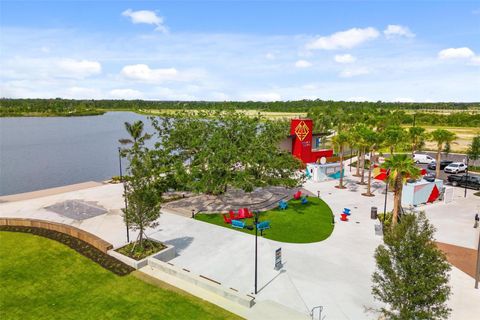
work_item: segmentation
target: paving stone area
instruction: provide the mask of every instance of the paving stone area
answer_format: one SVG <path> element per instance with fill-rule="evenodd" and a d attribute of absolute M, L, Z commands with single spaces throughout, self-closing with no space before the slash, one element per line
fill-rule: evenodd
<path fill-rule="evenodd" d="M 77 220 L 83 220 L 104 214 L 108 212 L 105 208 L 97 204 L 96 202 L 79 200 L 68 200 L 49 206 L 45 207 L 45 209 L 59 214 L 66 217 Z"/>
<path fill-rule="evenodd" d="M 237 210 L 244 207 L 247 207 L 252 210 L 268 210 L 276 207 L 281 199 L 288 199 L 292 198 L 294 193 L 300 189 L 298 188 L 270 187 L 258 188 L 249 193 L 236 189 L 232 189 L 223 195 L 218 196 L 204 195 L 195 196 L 167 203 L 163 207 L 171 212 L 185 216 L 191 216 L 192 210 L 195 210 L 195 213 L 202 212 L 212 213 L 225 212 L 232 210 Z M 311 193 L 303 189 L 301 189 L 304 194 L 311 195 Z"/>

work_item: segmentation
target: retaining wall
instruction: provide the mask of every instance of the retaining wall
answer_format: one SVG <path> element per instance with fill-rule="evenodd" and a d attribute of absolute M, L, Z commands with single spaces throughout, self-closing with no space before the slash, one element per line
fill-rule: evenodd
<path fill-rule="evenodd" d="M 39 228 L 56 231 L 62 233 L 66 234 L 79 239 L 91 245 L 101 251 L 105 253 L 109 250 L 113 248 L 113 245 L 102 239 L 86 231 L 79 229 L 75 227 L 59 223 L 42 220 L 33 219 L 11 218 L 0 218 L 0 226 L 13 226 L 32 227 Z"/>

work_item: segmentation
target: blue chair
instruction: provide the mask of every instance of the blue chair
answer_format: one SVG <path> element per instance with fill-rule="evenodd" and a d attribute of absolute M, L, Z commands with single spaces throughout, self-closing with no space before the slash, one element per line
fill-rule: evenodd
<path fill-rule="evenodd" d="M 288 203 L 286 201 L 282 200 L 279 203 L 279 209 L 283 210 L 287 209 L 288 205 Z"/>
<path fill-rule="evenodd" d="M 301 203 L 302 204 L 307 204 L 308 202 L 308 200 L 306 196 L 304 196 L 303 198 L 302 196 Z"/>
<path fill-rule="evenodd" d="M 241 229 L 245 228 L 245 223 L 239 220 L 232 220 L 232 227 Z"/>
<path fill-rule="evenodd" d="M 267 229 L 270 229 L 270 222 L 268 221 L 265 221 L 261 222 L 256 225 L 257 229 L 261 231 L 261 235 L 263 236 L 263 231 Z"/>
<path fill-rule="evenodd" d="M 344 208 L 343 213 L 349 216 L 351 214 L 351 210 L 348 208 Z"/>

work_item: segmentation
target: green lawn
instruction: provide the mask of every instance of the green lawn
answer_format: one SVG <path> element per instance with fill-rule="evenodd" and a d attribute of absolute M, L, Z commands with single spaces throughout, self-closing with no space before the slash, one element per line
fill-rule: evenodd
<path fill-rule="evenodd" d="M 131 275 L 120 277 L 102 268 L 95 263 L 66 246 L 55 241 L 29 234 L 9 232 L 0 232 L 0 319 L 136 319 L 239 319 L 239 317 L 209 303 L 184 293 L 172 291 L 149 284 Z"/>
<path fill-rule="evenodd" d="M 274 209 L 260 213 L 259 221 L 270 221 L 271 228 L 263 232 L 264 237 L 273 240 L 291 243 L 309 243 L 321 241 L 329 237 L 333 230 L 332 219 L 332 211 L 328 205 L 320 199 L 312 197 L 308 197 L 308 204 L 302 205 L 299 200 L 292 200 L 288 202 L 288 207 L 286 210 Z M 195 219 L 251 234 L 255 234 L 255 230 L 251 230 L 234 228 L 229 224 L 224 223 L 221 214 L 197 214 Z M 253 225 L 253 219 L 245 219 L 247 225 Z"/>

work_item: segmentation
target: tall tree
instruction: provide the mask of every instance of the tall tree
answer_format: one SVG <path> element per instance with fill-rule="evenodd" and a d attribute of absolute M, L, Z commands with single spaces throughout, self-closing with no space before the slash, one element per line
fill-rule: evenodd
<path fill-rule="evenodd" d="M 124 149 L 123 154 L 129 159 L 129 164 L 125 178 L 125 191 L 124 196 L 127 200 L 128 206 L 122 210 L 124 213 L 124 220 L 127 226 L 134 231 L 138 231 L 138 235 L 136 241 L 137 246 L 133 246 L 133 251 L 137 247 L 141 252 L 144 248 L 145 229 L 149 228 L 155 228 L 158 224 L 157 220 L 160 215 L 160 208 L 162 201 L 162 193 L 164 190 L 164 177 L 159 175 L 155 174 L 155 168 L 161 166 L 161 162 L 154 158 L 152 153 L 145 147 L 145 142 L 150 136 L 142 133 L 142 129 L 131 135 L 134 140 L 133 144 L 130 148 Z M 143 128 L 143 125 L 137 125 L 137 128 Z"/>
<path fill-rule="evenodd" d="M 340 174 L 339 183 L 337 187 L 337 188 L 342 189 L 346 188 L 343 186 L 344 170 L 344 162 L 343 164 L 344 156 L 344 149 L 349 140 L 349 138 L 347 134 L 343 132 L 340 132 L 340 133 L 333 137 L 332 141 L 334 145 L 338 148 L 338 151 L 340 159 Z"/>
<path fill-rule="evenodd" d="M 393 188 L 394 194 L 394 205 L 392 217 L 392 226 L 395 226 L 398 221 L 398 217 L 401 207 L 401 203 L 402 191 L 405 179 L 409 177 L 414 178 L 420 176 L 420 170 L 415 164 L 412 158 L 405 154 L 394 154 L 385 160 L 385 161 L 381 166 L 389 171 L 389 179 L 385 182 L 391 184 Z"/>
<path fill-rule="evenodd" d="M 447 307 L 446 302 L 451 293 L 448 273 L 451 268 L 444 255 L 436 246 L 433 237 L 435 230 L 426 218 L 422 211 L 418 216 L 414 213 L 405 214 L 402 219 L 402 223 L 397 225 L 390 230 L 386 230 L 384 237 L 384 244 L 379 246 L 375 252 L 375 257 L 377 268 L 372 277 L 372 293 L 375 299 L 388 305 L 379 310 L 385 318 L 394 320 L 413 319 L 447 319 L 451 310 Z"/>
<path fill-rule="evenodd" d="M 467 153 L 467 154 L 471 160 L 472 159 L 475 166 L 477 160 L 480 158 L 480 135 L 478 135 L 473 138 L 472 142 L 469 146 Z"/>
<path fill-rule="evenodd" d="M 395 150 L 399 148 L 400 146 L 406 142 L 406 133 L 404 129 L 402 127 L 398 126 L 389 126 L 383 131 L 384 137 L 384 141 L 385 145 L 389 147 L 390 151 L 390 154 L 394 154 Z"/>
<path fill-rule="evenodd" d="M 440 170 L 441 152 L 443 148 L 447 145 L 449 145 L 456 139 L 456 135 L 452 132 L 444 129 L 436 129 L 430 133 L 431 139 L 433 141 L 437 143 L 436 168 L 436 177 L 439 177 Z"/>
<path fill-rule="evenodd" d="M 383 142 L 383 135 L 381 135 L 374 131 L 370 129 L 365 138 L 366 138 L 366 142 L 368 143 L 368 150 L 370 155 L 368 176 L 367 187 L 367 192 L 362 194 L 362 195 L 369 196 L 374 196 L 374 195 L 371 191 L 372 170 L 373 170 L 375 164 L 376 154 L 375 156 L 376 151 L 381 143 Z"/>
<path fill-rule="evenodd" d="M 173 171 L 178 184 L 189 190 L 211 194 L 222 194 L 230 187 L 239 188 L 246 191 L 251 191 L 256 187 L 270 185 L 279 185 L 291 187 L 298 185 L 305 178 L 297 173 L 302 164 L 288 152 L 279 149 L 279 142 L 288 136 L 288 126 L 283 122 L 270 121 L 259 115 L 253 117 L 234 111 L 202 111 L 194 113 L 186 112 L 178 115 L 174 118 L 154 120 L 153 125 L 157 130 L 159 142 L 157 147 L 171 152 L 175 163 Z"/>
<path fill-rule="evenodd" d="M 425 140 L 427 140 L 428 136 L 424 127 L 414 126 L 414 127 L 410 127 L 408 130 L 408 139 L 409 137 L 411 147 L 412 155 L 412 157 L 416 150 L 421 150 L 425 144 Z"/>

